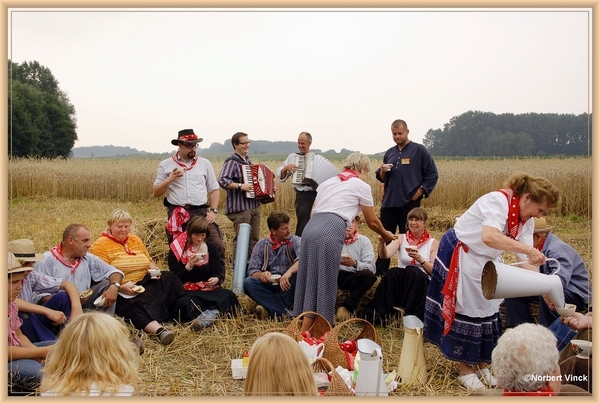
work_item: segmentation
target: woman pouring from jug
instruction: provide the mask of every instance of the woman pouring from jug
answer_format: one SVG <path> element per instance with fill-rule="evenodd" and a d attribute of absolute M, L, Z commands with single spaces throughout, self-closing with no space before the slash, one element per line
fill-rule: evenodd
<path fill-rule="evenodd" d="M 490 386 L 496 386 L 496 381 L 487 366 L 491 363 L 491 354 L 502 332 L 502 326 L 499 309 L 502 299 L 487 300 L 482 294 L 481 279 L 482 269 L 487 261 L 502 262 L 502 255 L 506 250 L 515 253 L 524 270 L 538 271 L 538 266 L 545 263 L 546 257 L 533 246 L 534 218 L 539 218 L 550 208 L 557 205 L 559 198 L 559 190 L 546 179 L 518 173 L 507 181 L 505 188 L 490 192 L 477 199 L 465 213 L 457 219 L 455 225 L 442 236 L 433 268 L 425 305 L 424 338 L 438 346 L 445 357 L 459 363 L 459 380 L 466 388 L 474 390 L 485 388 L 480 377 Z"/>

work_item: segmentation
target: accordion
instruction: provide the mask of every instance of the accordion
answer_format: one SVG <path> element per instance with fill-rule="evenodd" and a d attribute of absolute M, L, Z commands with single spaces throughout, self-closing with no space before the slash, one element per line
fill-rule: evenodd
<path fill-rule="evenodd" d="M 273 202 L 275 199 L 274 185 L 275 181 L 275 174 L 266 166 L 262 164 L 257 164 L 253 165 L 242 165 L 242 177 L 244 183 L 252 185 L 252 190 L 245 193 L 248 198 L 255 199 L 264 204 Z"/>
<path fill-rule="evenodd" d="M 315 184 L 318 185 L 326 180 L 335 176 L 339 173 L 339 169 L 328 160 L 321 156 L 311 152 L 304 155 L 296 155 L 296 159 L 295 163 L 298 167 L 292 177 L 292 184 L 299 185 L 311 185 L 316 188 Z"/>

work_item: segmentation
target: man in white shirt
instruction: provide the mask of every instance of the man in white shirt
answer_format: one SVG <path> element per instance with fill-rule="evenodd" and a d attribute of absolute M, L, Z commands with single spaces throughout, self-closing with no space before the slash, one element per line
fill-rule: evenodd
<path fill-rule="evenodd" d="M 178 132 L 178 138 L 171 140 L 172 145 L 178 146 L 178 151 L 171 157 L 160 162 L 157 171 L 157 175 L 153 185 L 153 195 L 158 198 L 168 191 L 168 195 L 164 198 L 163 203 L 167 209 L 167 237 L 170 244 L 176 236 L 185 231 L 186 225 L 190 218 L 198 215 L 204 216 L 209 224 L 210 232 L 207 240 L 217 247 L 219 254 L 219 264 L 223 280 L 225 276 L 225 250 L 221 231 L 216 222 L 220 197 L 217 179 L 210 161 L 197 155 L 196 151 L 198 144 L 204 140 L 198 137 L 192 129 L 185 129 Z"/>

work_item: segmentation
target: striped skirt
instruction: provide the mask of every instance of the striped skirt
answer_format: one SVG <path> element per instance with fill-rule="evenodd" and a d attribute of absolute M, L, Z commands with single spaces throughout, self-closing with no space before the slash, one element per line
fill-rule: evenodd
<path fill-rule="evenodd" d="M 346 223 L 344 219 L 334 213 L 316 213 L 311 218 L 302 232 L 301 247 L 294 299 L 294 309 L 293 314 L 296 316 L 305 311 L 314 311 L 326 318 L 333 327 L 334 322 L 335 308 L 337 296 L 337 279 L 340 265 L 341 253 L 345 236 Z"/>
<path fill-rule="evenodd" d="M 491 354 L 502 332 L 502 325 L 499 312 L 487 317 L 470 317 L 456 313 L 450 330 L 447 335 L 443 336 L 444 322 L 442 315 L 443 296 L 441 292 L 445 282 L 453 251 L 458 241 L 455 234 L 454 229 L 450 229 L 441 238 L 436 259 L 433 266 L 431 280 L 428 288 L 425 306 L 424 333 L 424 339 L 438 346 L 444 356 L 448 359 L 477 366 L 480 362 L 491 363 Z"/>

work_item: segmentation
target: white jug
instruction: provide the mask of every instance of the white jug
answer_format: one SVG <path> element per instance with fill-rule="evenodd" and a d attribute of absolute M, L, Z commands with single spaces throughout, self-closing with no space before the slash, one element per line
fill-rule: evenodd
<path fill-rule="evenodd" d="M 401 378 L 401 383 L 407 384 L 417 380 L 424 384 L 427 379 L 427 374 L 424 351 L 423 332 L 424 323 L 419 318 L 413 315 L 403 316 L 404 335 L 400 359 L 398 365 L 397 373 Z"/>
<path fill-rule="evenodd" d="M 492 261 L 488 261 L 484 266 L 482 273 L 482 293 L 486 299 L 513 298 L 543 295 L 547 295 L 549 299 L 556 307 L 561 308 L 565 306 L 564 292 L 561 280 L 557 274 L 560 270 L 560 262 L 557 270 L 549 275 L 512 266 L 525 263 L 521 262 L 509 265 Z M 552 260 L 558 262 L 556 259 L 549 258 L 546 260 Z"/>
<path fill-rule="evenodd" d="M 360 357 L 358 362 L 359 366 L 355 389 L 355 396 L 388 396 L 388 392 L 382 368 L 382 356 L 381 347 L 376 343 L 369 339 L 364 338 L 357 341 L 357 347 Z"/>
<path fill-rule="evenodd" d="M 308 359 L 311 365 L 317 358 L 322 358 L 324 351 L 323 347 L 325 343 L 320 343 L 316 345 L 310 345 L 305 340 L 299 341 L 299 345 L 302 350 Z"/>

